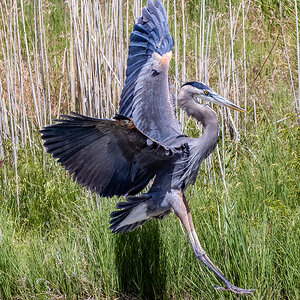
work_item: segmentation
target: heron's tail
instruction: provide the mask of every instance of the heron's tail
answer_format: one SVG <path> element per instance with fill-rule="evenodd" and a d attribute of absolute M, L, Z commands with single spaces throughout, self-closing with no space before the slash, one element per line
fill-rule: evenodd
<path fill-rule="evenodd" d="M 171 211 L 169 206 L 161 206 L 161 202 L 162 202 L 164 198 L 158 198 L 158 195 L 152 194 L 143 194 L 140 196 L 135 197 L 133 196 L 129 196 L 126 198 L 127 202 L 119 202 L 117 205 L 118 211 L 114 211 L 111 215 L 110 228 L 113 233 L 124 233 L 129 232 L 134 230 L 138 227 L 142 225 L 147 221 L 153 218 L 161 219 L 165 218 Z"/>
<path fill-rule="evenodd" d="M 113 233 L 124 233 L 132 231 L 138 227 L 142 225 L 152 217 L 148 213 L 148 206 L 146 202 L 150 197 L 142 195 L 143 196 L 137 197 L 130 196 L 126 198 L 127 202 L 120 202 L 116 205 L 119 210 L 111 213 L 110 229 L 111 229 Z"/>

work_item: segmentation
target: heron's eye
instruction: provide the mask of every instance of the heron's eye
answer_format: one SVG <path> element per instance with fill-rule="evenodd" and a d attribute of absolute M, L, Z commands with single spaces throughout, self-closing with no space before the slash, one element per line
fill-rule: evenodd
<path fill-rule="evenodd" d="M 209 95 L 209 93 L 206 89 L 204 92 L 205 95 Z"/>

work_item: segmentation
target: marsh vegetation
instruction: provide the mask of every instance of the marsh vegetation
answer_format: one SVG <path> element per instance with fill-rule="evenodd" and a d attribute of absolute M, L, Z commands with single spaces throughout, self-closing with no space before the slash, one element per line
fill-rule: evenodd
<path fill-rule="evenodd" d="M 124 82 L 129 35 L 134 23 L 146 1 L 38 0 L 9 0 L 0 2 L 0 298 L 75 299 L 79 298 L 120 299 L 236 299 L 228 292 L 219 292 L 212 287 L 218 283 L 195 259 L 176 217 L 172 215 L 162 221 L 151 221 L 138 230 L 123 236 L 110 234 L 108 220 L 118 200 L 101 198 L 81 188 L 43 149 L 38 130 L 64 113 L 75 111 L 91 116 L 111 118 L 117 111 L 118 103 Z M 250 0 L 212 1 L 191 0 L 187 1 L 165 0 L 171 33 L 175 40 L 171 74 L 175 94 L 183 82 L 196 79 L 207 83 L 219 93 L 247 110 L 245 115 L 214 107 L 219 115 L 221 133 L 218 148 L 202 165 L 197 183 L 186 192 L 200 239 L 217 266 L 227 266 L 221 270 L 239 287 L 257 288 L 252 299 L 298 299 L 300 290 L 299 153 L 300 145 L 299 122 L 300 97 L 299 2 L 295 1 Z M 178 116 L 186 134 L 197 137 L 202 132 L 201 126 L 178 111 Z"/>

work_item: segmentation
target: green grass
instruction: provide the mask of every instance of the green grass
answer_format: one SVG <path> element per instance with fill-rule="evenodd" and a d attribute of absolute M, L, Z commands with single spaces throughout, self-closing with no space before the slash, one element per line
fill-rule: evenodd
<path fill-rule="evenodd" d="M 101 203 L 93 196 L 71 180 L 70 176 L 48 155 L 43 153 L 37 130 L 32 119 L 34 147 L 18 150 L 18 180 L 20 209 L 18 210 L 12 146 L 9 138 L 5 142 L 4 162 L 0 170 L 0 299 L 89 299 L 113 299 L 119 297 L 123 299 L 237 299 L 234 294 L 216 291 L 213 286 L 221 283 L 196 260 L 177 219 L 173 214 L 162 221 L 153 220 L 134 232 L 124 235 L 113 235 L 109 229 L 109 217 L 119 199 L 101 199 Z M 299 195 L 300 187 L 299 162 L 300 134 L 294 114 L 292 96 L 281 36 L 261 71 L 257 76 L 280 30 L 277 2 L 272 0 L 264 0 L 251 3 L 245 28 L 246 32 L 248 103 L 249 112 L 240 123 L 241 141 L 238 145 L 237 162 L 235 167 L 235 144 L 226 132 L 221 132 L 225 139 L 225 154 L 227 193 L 222 182 L 216 154 L 214 154 L 214 168 L 215 176 L 211 182 L 207 169 L 202 165 L 196 185 L 188 189 L 187 196 L 201 243 L 214 262 L 235 285 L 257 289 L 250 299 L 300 299 L 300 265 L 299 260 L 300 246 Z M 53 101 L 57 101 L 60 82 L 61 66 L 67 35 L 65 28 L 69 21 L 68 11 L 59 0 L 46 1 L 44 18 L 49 56 L 51 84 L 54 90 Z M 284 14 L 289 15 L 285 26 L 293 74 L 296 79 L 295 31 L 293 10 L 287 8 L 289 2 L 283 1 Z M 217 11 L 221 16 L 216 21 L 225 45 L 229 45 L 228 6 L 221 1 L 213 1 L 207 11 Z M 196 30 L 189 30 L 187 34 L 187 77 L 194 80 L 195 69 L 193 58 Z M 26 28 L 31 52 L 34 34 L 33 2 L 25 1 Z M 188 29 L 200 22 L 199 8 L 202 1 L 188 1 Z M 235 40 L 235 55 L 241 57 L 243 42 L 241 33 Z M 211 62 L 217 57 L 216 32 L 213 26 Z M 257 101 L 257 128 L 254 124 L 252 98 Z M 217 64 L 210 80 L 214 87 L 218 86 Z M 188 131 L 191 136 L 198 136 L 198 131 L 191 120 Z M 173 19 L 170 15 L 170 28 L 174 33 Z M 237 7 L 241 1 L 232 1 L 232 5 Z M 243 97 L 243 87 L 241 83 L 239 96 Z M 243 73 L 242 67 L 238 66 L 237 72 Z M 178 25 L 178 36 L 183 35 Z M 183 52 L 181 42 L 179 52 Z M 181 18 L 179 10 L 177 18 Z"/>
<path fill-rule="evenodd" d="M 171 215 L 163 221 L 152 221 L 136 231 L 123 236 L 111 234 L 108 228 L 109 215 L 118 200 L 101 199 L 102 209 L 92 208 L 90 196 L 71 180 L 66 174 L 47 154 L 45 158 L 39 149 L 35 158 L 24 152 L 19 156 L 20 213 L 17 214 L 15 184 L 12 175 L 13 165 L 8 156 L 0 174 L 1 189 L 0 220 L 1 227 L 0 260 L 0 298 L 26 298 L 37 297 L 42 299 L 61 296 L 66 298 L 89 297 L 108 298 L 123 295 L 141 297 L 168 299 L 173 297 L 179 299 L 190 296 L 194 299 L 235 299 L 229 292 L 217 292 L 213 287 L 218 281 L 197 262 L 175 216 Z M 227 177 L 230 205 L 218 174 L 216 184 L 211 184 L 203 170 L 196 185 L 188 190 L 187 197 L 190 203 L 196 227 L 204 247 L 216 263 L 236 285 L 257 289 L 252 299 L 299 299 L 299 247 L 300 243 L 299 200 L 299 163 L 297 156 L 299 145 L 299 128 L 284 122 L 275 125 L 271 120 L 269 125 L 265 123 L 258 132 L 247 137 L 240 145 L 237 167 L 233 168 L 233 159 L 229 158 Z M 252 155 L 247 149 L 252 149 Z M 226 205 L 227 213 L 223 210 Z"/>

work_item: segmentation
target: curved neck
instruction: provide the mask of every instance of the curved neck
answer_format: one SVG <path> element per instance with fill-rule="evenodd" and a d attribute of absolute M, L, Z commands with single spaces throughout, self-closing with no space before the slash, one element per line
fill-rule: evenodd
<path fill-rule="evenodd" d="M 194 101 L 193 96 L 192 94 L 188 92 L 183 88 L 180 92 L 178 96 L 179 106 L 185 110 L 188 115 L 193 117 L 203 125 L 205 129 L 204 134 L 208 132 L 211 136 L 216 138 L 217 139 L 218 139 L 219 131 L 219 124 L 218 119 L 216 114 L 209 106 L 203 105 L 200 104 Z"/>

